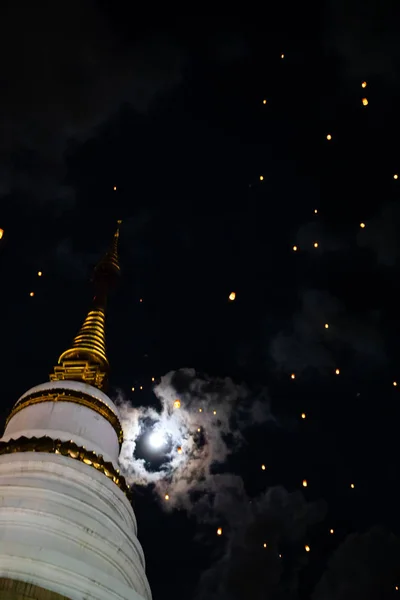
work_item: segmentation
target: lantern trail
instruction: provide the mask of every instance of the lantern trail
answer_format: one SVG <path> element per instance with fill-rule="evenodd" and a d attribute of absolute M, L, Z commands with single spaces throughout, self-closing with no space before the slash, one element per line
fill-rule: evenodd
<path fill-rule="evenodd" d="M 61 354 L 49 381 L 31 388 L 18 399 L 7 420 L 4 434 L 0 441 L 0 493 L 2 500 L 0 508 L 1 533 L 0 546 L 0 596 L 15 600 L 25 598 L 49 600 L 132 600 L 151 600 L 151 594 L 145 571 L 144 555 L 137 537 L 136 519 L 130 502 L 130 490 L 120 473 L 118 459 L 123 437 L 118 410 L 106 393 L 109 368 L 105 339 L 105 314 L 108 294 L 119 276 L 118 246 L 119 228 L 109 250 L 95 268 L 93 279 L 95 293 L 92 306 L 71 346 Z"/>

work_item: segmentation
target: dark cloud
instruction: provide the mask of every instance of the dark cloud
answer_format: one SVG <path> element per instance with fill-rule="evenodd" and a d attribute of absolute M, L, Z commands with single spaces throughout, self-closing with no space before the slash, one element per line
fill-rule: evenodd
<path fill-rule="evenodd" d="M 395 535 L 384 529 L 375 527 L 363 534 L 357 533 L 349 535 L 342 545 L 336 550 L 329 561 L 327 569 L 315 589 L 312 600 L 370 600 L 392 598 L 395 591 L 395 586 L 399 585 L 400 569 L 400 541 Z"/>
<path fill-rule="evenodd" d="M 306 290 L 300 294 L 301 308 L 293 317 L 291 329 L 286 332 L 280 332 L 272 341 L 270 348 L 271 354 L 278 367 L 283 370 L 293 370 L 298 372 L 310 367 L 318 369 L 331 369 L 337 366 L 335 362 L 335 352 L 339 349 L 348 348 L 360 356 L 382 362 L 385 356 L 384 344 L 379 331 L 379 315 L 375 313 L 368 313 L 363 316 L 348 314 L 343 304 L 326 291 Z M 324 328 L 327 323 L 329 328 Z"/>
<path fill-rule="evenodd" d="M 400 245 L 398 233 L 400 225 L 400 205 L 393 202 L 384 206 L 379 214 L 368 221 L 365 228 L 360 230 L 357 240 L 358 246 L 371 250 L 378 264 L 385 266 L 394 266 L 398 260 L 400 255 Z"/>
<path fill-rule="evenodd" d="M 65 200 L 66 190 L 59 191 L 64 173 L 63 155 L 67 138 L 85 139 L 93 129 L 119 108 L 122 102 L 128 102 L 139 111 L 146 111 L 156 96 L 181 80 L 182 55 L 172 40 L 163 36 L 135 36 L 132 24 L 132 39 L 126 44 L 122 36 L 117 36 L 94 1 L 80 2 L 76 0 L 53 3 L 49 1 L 33 4 L 23 0 L 3 3 L 0 12 L 1 31 L 0 42 L 0 73 L 2 93 L 0 99 L 0 170 L 3 194 L 14 189 L 25 191 L 37 190 L 41 200 Z M 136 31 L 140 31 L 140 24 L 136 23 Z"/>
<path fill-rule="evenodd" d="M 397 15 L 398 6 L 390 0 L 379 2 L 375 0 L 329 0 L 326 4 L 325 21 L 326 19 L 325 42 L 329 50 L 334 52 L 343 62 L 346 76 L 352 79 L 362 80 L 377 76 L 389 83 L 397 83 L 400 64 L 400 48 L 398 42 L 399 31 Z"/>
<path fill-rule="evenodd" d="M 324 518 L 325 504 L 320 502 L 308 503 L 300 492 L 289 493 L 283 487 L 274 487 L 251 501 L 243 491 L 241 499 L 235 503 L 235 508 L 226 512 L 226 526 L 223 531 L 225 543 L 223 555 L 201 577 L 196 595 L 196 600 L 240 600 L 250 598 L 254 600 L 297 598 L 298 578 L 299 569 L 306 563 L 304 547 L 307 532 L 310 527 Z M 290 556 L 289 560 L 285 550 Z"/>

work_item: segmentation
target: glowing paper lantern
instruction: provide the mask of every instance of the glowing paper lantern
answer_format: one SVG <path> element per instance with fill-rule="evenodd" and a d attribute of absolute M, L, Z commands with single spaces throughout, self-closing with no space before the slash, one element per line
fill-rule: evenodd
<path fill-rule="evenodd" d="M 332 138 L 331 134 L 328 134 L 326 137 L 326 138 L 329 142 Z"/>
<path fill-rule="evenodd" d="M 0 240 L 2 239 L 4 234 L 4 230 L 0 228 Z"/>
<path fill-rule="evenodd" d="M 362 102 L 363 106 L 367 106 L 368 104 L 368 99 L 366 98 L 362 98 Z"/>
<path fill-rule="evenodd" d="M 113 190 L 116 191 L 117 189 L 116 185 L 115 187 L 114 185 Z"/>
<path fill-rule="evenodd" d="M 155 380 L 154 376 L 153 378 L 152 376 L 151 381 L 154 382 Z"/>
<path fill-rule="evenodd" d="M 135 388 L 133 387 L 130 389 L 133 391 L 135 391 Z"/>
<path fill-rule="evenodd" d="M 174 408 L 179 409 L 181 407 L 181 403 L 179 399 L 176 399 L 174 402 Z"/>
<path fill-rule="evenodd" d="M 397 387 L 395 386 L 397 386 L 397 382 L 395 380 L 393 383 L 393 386 Z"/>
<path fill-rule="evenodd" d="M 217 535 L 221 536 L 222 534 L 222 528 L 218 528 L 217 531 Z"/>
<path fill-rule="evenodd" d="M 295 252 L 299 249 L 298 248 L 297 246 L 293 246 L 292 250 L 293 248 L 293 252 L 294 250 Z"/>
<path fill-rule="evenodd" d="M 201 432 L 201 428 L 198 428 L 197 431 L 198 432 L 200 433 Z"/>
<path fill-rule="evenodd" d="M 261 174 L 259 178 L 261 182 L 262 181 L 264 180 L 264 176 L 262 175 Z"/>
<path fill-rule="evenodd" d="M 40 278 L 41 277 L 43 273 L 40 271 L 39 270 L 37 274 Z"/>
<path fill-rule="evenodd" d="M 284 54 L 281 54 L 281 59 L 284 59 Z"/>
<path fill-rule="evenodd" d="M 265 98 L 263 101 L 264 106 L 266 103 L 267 105 L 267 101 Z"/>
<path fill-rule="evenodd" d="M 398 178 L 398 174 L 394 174 L 393 177 L 396 181 Z"/>
<path fill-rule="evenodd" d="M 229 296 L 229 300 L 232 301 L 234 301 L 236 297 L 236 293 L 235 292 L 231 292 Z"/>
<path fill-rule="evenodd" d="M 33 297 L 35 295 L 34 292 L 30 292 L 29 296 L 30 294 L 30 297 Z"/>
<path fill-rule="evenodd" d="M 310 551 L 310 547 L 307 545 L 305 545 L 305 549 L 307 553 L 308 552 Z"/>
<path fill-rule="evenodd" d="M 354 489 L 355 487 L 355 486 L 353 483 L 350 485 L 351 489 Z"/>
<path fill-rule="evenodd" d="M 202 412 L 202 408 L 199 408 L 199 412 L 201 413 Z"/>
<path fill-rule="evenodd" d="M 263 464 L 262 463 L 261 468 L 262 470 L 266 470 L 266 466 Z"/>
<path fill-rule="evenodd" d="M 263 546 L 265 548 L 267 548 L 267 543 L 264 543 Z"/>
<path fill-rule="evenodd" d="M 167 500 L 168 501 L 170 497 L 169 496 L 167 493 L 165 496 L 165 500 Z"/>
<path fill-rule="evenodd" d="M 308 485 L 308 483 L 306 479 L 304 479 L 302 483 L 303 487 L 307 487 Z"/>
<path fill-rule="evenodd" d="M 317 214 L 318 212 L 318 210 L 316 209 L 314 209 L 314 213 Z"/>
<path fill-rule="evenodd" d="M 182 454 L 182 447 L 179 446 L 177 449 L 178 454 Z"/>
<path fill-rule="evenodd" d="M 335 372 L 336 375 L 339 375 L 340 374 L 340 370 L 338 369 L 336 369 Z"/>
<path fill-rule="evenodd" d="M 367 86 L 367 82 L 365 81 L 364 80 L 361 84 L 361 87 L 364 88 Z"/>
<path fill-rule="evenodd" d="M 334 529 L 330 529 L 330 534 L 334 534 Z"/>
<path fill-rule="evenodd" d="M 213 415 L 216 415 L 217 413 L 215 409 L 213 412 Z"/>
<path fill-rule="evenodd" d="M 302 419 L 305 419 L 306 418 L 306 414 L 304 413 L 302 413 L 301 416 Z"/>
<path fill-rule="evenodd" d="M 365 226 L 365 223 L 361 222 L 360 224 L 360 228 L 365 228 L 366 224 Z"/>
<path fill-rule="evenodd" d="M 314 242 L 314 248 L 318 248 L 318 244 L 319 246 L 318 242 Z"/>
<path fill-rule="evenodd" d="M 293 372 L 291 375 L 291 379 L 295 379 L 295 375 Z"/>
<path fill-rule="evenodd" d="M 327 323 L 324 324 L 325 329 L 328 329 L 329 328 L 329 324 Z"/>

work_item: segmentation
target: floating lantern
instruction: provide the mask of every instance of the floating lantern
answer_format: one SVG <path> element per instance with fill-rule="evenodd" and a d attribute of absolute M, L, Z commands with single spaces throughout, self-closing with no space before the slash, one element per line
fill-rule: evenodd
<path fill-rule="evenodd" d="M 293 248 L 293 252 L 294 250 L 295 252 L 299 249 L 298 248 L 297 246 L 293 246 L 292 250 Z"/>
<path fill-rule="evenodd" d="M 302 483 L 303 487 L 307 487 L 308 485 L 308 483 L 306 479 L 304 479 Z"/>
<path fill-rule="evenodd" d="M 302 413 L 301 416 L 302 419 L 306 419 L 306 414 L 304 413 Z"/>
<path fill-rule="evenodd" d="M 169 496 L 167 493 L 165 496 L 165 500 L 167 500 L 168 501 L 170 497 Z"/>
<path fill-rule="evenodd" d="M 294 380 L 295 378 L 295 374 L 293 372 L 290 377 L 292 377 L 290 378 Z"/>
<path fill-rule="evenodd" d="M 4 234 L 4 230 L 0 228 L 0 240 L 2 239 Z"/>
<path fill-rule="evenodd" d="M 328 329 L 329 328 L 329 324 L 327 323 L 324 324 L 325 329 Z"/>
<path fill-rule="evenodd" d="M 340 374 L 340 370 L 338 369 L 336 369 L 335 372 L 336 375 L 339 375 Z"/>
<path fill-rule="evenodd" d="M 181 403 L 179 399 L 176 399 L 174 402 L 174 408 L 179 409 L 181 407 Z"/>
<path fill-rule="evenodd" d="M 361 222 L 360 224 L 360 228 L 365 228 L 366 227 L 365 223 Z"/>
<path fill-rule="evenodd" d="M 318 242 L 314 242 L 314 248 L 318 248 L 318 244 L 319 246 Z"/>
<path fill-rule="evenodd" d="M 307 545 L 305 545 L 305 548 L 306 552 L 310 552 L 310 547 Z"/>
<path fill-rule="evenodd" d="M 262 463 L 261 468 L 262 470 L 266 470 L 266 466 L 263 464 Z"/>
<path fill-rule="evenodd" d="M 33 291 L 32 292 L 31 291 L 29 295 L 31 296 L 29 297 L 33 297 L 35 295 Z"/>
<path fill-rule="evenodd" d="M 367 86 L 367 82 L 365 81 L 364 80 L 361 84 L 361 87 L 364 88 Z"/>
<path fill-rule="evenodd" d="M 236 297 L 236 293 L 235 292 L 231 292 L 229 296 L 229 300 L 232 301 L 234 301 Z"/>
<path fill-rule="evenodd" d="M 328 134 L 326 137 L 326 138 L 329 142 L 332 138 L 331 134 Z"/>
<path fill-rule="evenodd" d="M 363 106 L 367 106 L 368 104 L 368 99 L 366 98 L 362 98 L 362 102 Z"/>
<path fill-rule="evenodd" d="M 218 528 L 217 531 L 217 535 L 221 536 L 222 534 L 222 528 Z"/>

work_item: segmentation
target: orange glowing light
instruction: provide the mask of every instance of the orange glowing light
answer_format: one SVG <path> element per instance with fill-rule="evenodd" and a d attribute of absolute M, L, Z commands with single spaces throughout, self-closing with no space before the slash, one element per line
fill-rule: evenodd
<path fill-rule="evenodd" d="M 318 244 L 319 246 L 318 242 L 314 242 L 314 248 L 318 248 Z"/>
<path fill-rule="evenodd" d="M 151 381 L 154 382 L 155 380 L 154 376 L 153 378 L 152 376 Z"/>
<path fill-rule="evenodd" d="M 217 535 L 221 536 L 222 534 L 222 528 L 218 528 L 217 531 Z"/>
<path fill-rule="evenodd" d="M 368 99 L 364 97 L 363 99 L 362 97 L 362 102 L 363 106 L 367 106 L 368 104 Z"/>
<path fill-rule="evenodd" d="M 340 370 L 338 369 L 336 369 L 335 372 L 336 375 L 339 375 L 340 374 Z"/>
<path fill-rule="evenodd" d="M 293 252 L 294 250 L 295 252 L 299 249 L 298 248 L 297 246 L 293 246 L 292 250 L 293 248 Z"/>
<path fill-rule="evenodd" d="M 198 432 L 200 433 L 201 432 L 201 428 L 198 428 L 197 431 Z"/>
<path fill-rule="evenodd" d="M 4 234 L 4 230 L 0 228 L 0 240 L 2 239 Z"/>
<path fill-rule="evenodd" d="M 267 101 L 265 98 L 263 101 L 264 106 L 266 103 L 267 105 Z"/>
<path fill-rule="evenodd" d="M 167 500 L 167 502 L 170 498 L 168 494 L 165 494 L 165 500 Z"/>
<path fill-rule="evenodd" d="M 394 174 L 393 177 L 396 181 L 398 178 L 398 174 Z"/>
<path fill-rule="evenodd" d="M 37 274 L 40 278 L 41 277 L 43 273 L 40 271 L 39 270 Z"/>
<path fill-rule="evenodd" d="M 295 379 L 295 375 L 293 372 L 291 375 L 291 379 Z"/>
<path fill-rule="evenodd" d="M 305 545 L 305 548 L 306 552 L 310 552 L 310 547 L 307 545 Z"/>
<path fill-rule="evenodd" d="M 397 386 L 397 382 L 395 381 L 393 381 L 393 386 L 396 387 Z"/>
<path fill-rule="evenodd" d="M 199 408 L 199 412 L 201 413 L 202 412 L 202 408 Z"/>
<path fill-rule="evenodd" d="M 29 296 L 30 294 L 30 297 L 33 297 L 35 295 L 34 292 L 30 292 Z"/>
<path fill-rule="evenodd" d="M 259 178 L 261 182 L 262 181 L 264 180 L 264 176 L 262 175 L 261 174 Z"/>
<path fill-rule="evenodd" d="M 329 324 L 327 323 L 324 324 L 325 329 L 328 329 L 329 328 Z"/>
<path fill-rule="evenodd" d="M 360 228 L 365 228 L 366 226 L 364 222 L 361 222 L 360 224 Z"/>
<path fill-rule="evenodd" d="M 302 419 L 306 419 L 306 414 L 304 413 L 302 413 L 301 416 Z"/>
<path fill-rule="evenodd" d="M 355 487 L 354 483 L 353 483 L 350 485 L 351 489 L 354 489 Z"/>
<path fill-rule="evenodd" d="M 282 60 L 284 58 L 284 54 L 282 52 L 281 57 Z"/>
<path fill-rule="evenodd" d="M 263 546 L 265 548 L 267 548 L 267 543 L 264 543 Z"/>
<path fill-rule="evenodd" d="M 134 391 L 135 391 L 135 387 L 132 387 L 131 390 Z"/>
<path fill-rule="evenodd" d="M 306 479 L 304 479 L 302 483 L 303 487 L 307 487 L 308 485 L 308 483 Z"/>
<path fill-rule="evenodd" d="M 330 529 L 330 534 L 334 534 L 334 529 Z"/>
<path fill-rule="evenodd" d="M 263 464 L 262 463 L 261 468 L 262 470 L 266 470 L 266 466 Z"/>
<path fill-rule="evenodd" d="M 179 446 L 177 449 L 178 454 L 182 454 L 182 447 Z"/>
<path fill-rule="evenodd" d="M 331 134 L 328 134 L 326 137 L 326 138 L 329 142 L 332 138 Z"/>
<path fill-rule="evenodd" d="M 365 81 L 364 80 L 361 84 L 361 87 L 364 88 L 367 86 L 367 82 Z"/>
<path fill-rule="evenodd" d="M 234 301 L 236 297 L 236 293 L 235 292 L 231 292 L 229 296 L 229 300 L 232 301 Z"/>
<path fill-rule="evenodd" d="M 213 415 L 216 415 L 217 413 L 215 409 L 213 412 Z"/>
<path fill-rule="evenodd" d="M 143 386 L 140 386 L 140 390 L 143 390 Z"/>
<path fill-rule="evenodd" d="M 316 209 L 314 209 L 314 213 L 317 214 L 318 212 L 318 210 Z"/>
<path fill-rule="evenodd" d="M 176 399 L 174 402 L 174 408 L 179 409 L 181 407 L 181 403 L 179 399 Z"/>
<path fill-rule="evenodd" d="M 115 187 L 114 185 L 113 190 L 116 191 L 117 189 L 116 185 Z"/>

